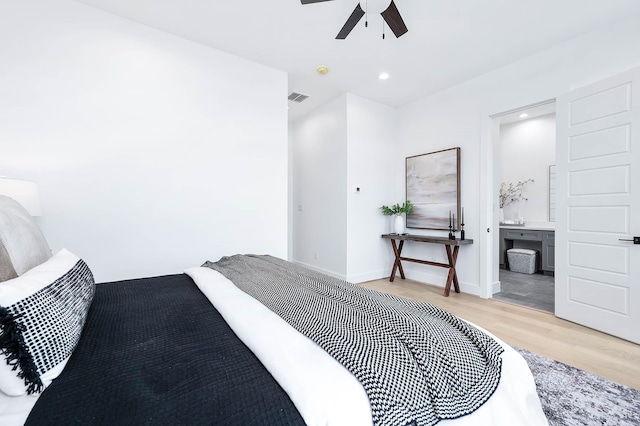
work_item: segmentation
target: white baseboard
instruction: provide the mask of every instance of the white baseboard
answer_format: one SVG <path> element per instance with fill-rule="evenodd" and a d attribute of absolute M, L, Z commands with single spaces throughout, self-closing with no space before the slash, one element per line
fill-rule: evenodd
<path fill-rule="evenodd" d="M 422 272 L 409 269 L 405 267 L 405 274 L 406 278 L 422 283 L 436 286 L 444 288 L 446 283 L 446 273 L 444 276 L 427 272 Z M 461 281 L 459 280 L 460 291 L 466 293 L 478 296 L 481 294 L 479 285 Z M 395 279 L 397 280 L 401 277 L 398 272 Z M 454 288 L 452 283 L 451 293 L 455 292 Z"/>
<path fill-rule="evenodd" d="M 344 275 L 338 274 L 334 272 L 318 267 L 314 265 L 307 264 L 299 261 L 293 260 L 292 262 L 300 265 L 309 269 L 322 273 L 341 280 L 347 281 L 347 277 Z"/>
<path fill-rule="evenodd" d="M 307 268 L 330 276 L 339 279 L 354 283 L 360 283 L 380 279 L 389 279 L 389 270 L 379 270 L 374 272 L 345 276 L 319 267 L 294 260 L 292 262 L 298 264 Z M 441 287 L 444 289 L 446 281 L 446 274 L 440 275 L 427 272 L 417 271 L 406 267 L 404 268 L 406 278 L 422 283 Z M 478 296 L 481 295 L 479 284 L 474 284 L 462 281 L 459 282 L 461 292 Z M 493 293 L 500 291 L 500 281 L 493 284 Z M 395 281 L 401 280 L 399 271 L 398 270 Z M 455 291 L 452 284 L 451 292 Z"/>
<path fill-rule="evenodd" d="M 366 273 L 348 275 L 347 281 L 358 284 L 359 283 L 381 279 L 389 279 L 389 270 L 378 270 L 378 271 Z"/>
<path fill-rule="evenodd" d="M 293 260 L 292 262 L 321 273 L 323 273 L 332 277 L 353 283 L 361 283 L 374 280 L 388 278 L 389 276 L 389 270 L 381 270 L 383 269 L 377 271 L 359 274 L 354 274 L 346 276 L 318 267 L 314 265 L 307 264 L 299 261 Z"/>
<path fill-rule="evenodd" d="M 499 281 L 495 281 L 492 285 L 492 294 L 493 294 L 497 293 L 501 291 L 501 282 L 498 280 Z"/>

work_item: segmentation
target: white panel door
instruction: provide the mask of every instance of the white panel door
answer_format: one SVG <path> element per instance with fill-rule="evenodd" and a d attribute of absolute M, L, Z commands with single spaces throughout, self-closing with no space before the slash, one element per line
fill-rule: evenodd
<path fill-rule="evenodd" d="M 640 344 L 640 245 L 627 240 L 640 235 L 640 67 L 625 73 L 569 93 L 557 99 L 556 235 L 555 282 L 555 312 L 557 316 Z"/>

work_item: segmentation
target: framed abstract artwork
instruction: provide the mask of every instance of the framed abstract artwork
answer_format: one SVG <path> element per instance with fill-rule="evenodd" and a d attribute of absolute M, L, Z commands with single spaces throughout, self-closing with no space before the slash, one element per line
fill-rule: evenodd
<path fill-rule="evenodd" d="M 407 216 L 407 227 L 412 228 L 449 230 L 450 219 L 454 230 L 460 230 L 459 222 L 460 214 L 460 147 L 410 157 L 406 157 L 406 199 L 411 201 L 414 206 L 414 212 Z"/>

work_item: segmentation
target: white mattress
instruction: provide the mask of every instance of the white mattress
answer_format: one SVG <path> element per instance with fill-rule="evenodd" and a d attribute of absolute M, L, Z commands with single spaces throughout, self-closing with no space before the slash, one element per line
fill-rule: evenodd
<path fill-rule="evenodd" d="M 185 271 L 194 281 L 238 336 L 254 353 L 287 393 L 308 425 L 372 425 L 371 414 L 366 393 L 356 378 L 338 362 L 312 341 L 294 329 L 280 317 L 239 289 L 221 274 L 209 268 L 192 268 Z M 484 330 L 504 347 L 501 381 L 495 393 L 486 403 L 473 413 L 458 419 L 441 421 L 439 425 L 473 426 L 480 425 L 512 426 L 517 425 L 535 426 L 548 424 L 542 410 L 531 373 L 525 360 L 510 346 Z"/>

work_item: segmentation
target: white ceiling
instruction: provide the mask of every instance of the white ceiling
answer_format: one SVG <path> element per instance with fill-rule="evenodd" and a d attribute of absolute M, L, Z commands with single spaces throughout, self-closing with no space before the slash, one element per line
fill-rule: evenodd
<path fill-rule="evenodd" d="M 633 14 L 640 14 L 640 0 L 394 0 L 410 31 L 397 40 L 387 28 L 387 38 L 382 40 L 382 19 L 379 14 L 391 0 L 369 0 L 369 28 L 364 28 L 364 18 L 345 40 L 335 40 L 336 35 L 357 4 L 357 0 L 337 0 L 304 5 L 297 0 L 77 0 L 76 1 L 289 73 L 289 90 L 309 94 L 311 98 L 300 104 L 290 102 L 289 117 L 294 120 L 341 94 L 348 92 L 391 106 L 400 106 L 464 81 Z M 329 75 L 320 76 L 315 71 L 320 64 L 330 68 Z M 392 76 L 383 82 L 376 78 L 383 70 Z"/>
<path fill-rule="evenodd" d="M 522 108 L 514 111 L 506 112 L 494 118 L 499 120 L 500 125 L 503 125 L 519 121 L 522 121 L 550 114 L 555 114 L 556 110 L 556 104 L 555 100 L 549 100 L 540 104 Z M 526 117 L 522 115 L 526 113 Z"/>

